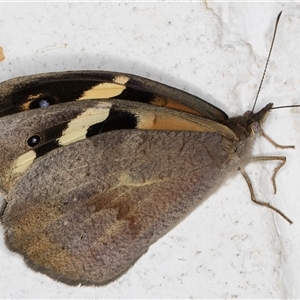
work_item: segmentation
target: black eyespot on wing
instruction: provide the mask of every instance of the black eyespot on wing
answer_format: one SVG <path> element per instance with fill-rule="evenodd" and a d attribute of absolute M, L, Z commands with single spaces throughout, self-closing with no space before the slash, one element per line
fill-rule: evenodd
<path fill-rule="evenodd" d="M 97 123 L 89 127 L 87 131 L 86 137 L 90 137 L 97 134 L 115 130 L 128 129 L 132 129 L 136 128 L 137 124 L 137 116 L 134 114 L 127 111 L 116 110 L 116 109 L 111 108 L 110 111 L 109 115 L 104 122 Z"/>
<path fill-rule="evenodd" d="M 30 137 L 29 137 L 27 141 L 28 146 L 33 147 L 34 147 L 40 144 L 41 140 L 41 136 L 39 135 L 34 135 Z"/>
<path fill-rule="evenodd" d="M 37 158 L 46 154 L 52 150 L 61 146 L 58 141 L 67 127 L 69 122 L 64 122 L 62 123 L 57 125 L 49 128 L 40 132 L 37 134 L 31 136 L 27 141 L 28 145 L 33 148 L 36 153 Z"/>

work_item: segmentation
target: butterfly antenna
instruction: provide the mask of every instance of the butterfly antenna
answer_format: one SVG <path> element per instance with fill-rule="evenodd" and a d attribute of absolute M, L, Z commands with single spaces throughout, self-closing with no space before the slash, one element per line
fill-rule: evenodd
<path fill-rule="evenodd" d="M 282 12 L 282 10 L 278 15 L 275 25 L 275 27 L 272 40 L 271 45 L 268 56 L 266 62 L 264 70 L 260 83 L 257 93 L 252 110 L 252 114 L 254 110 L 256 105 L 257 101 L 265 76 L 269 61 L 272 51 L 276 35 L 278 25 Z"/>

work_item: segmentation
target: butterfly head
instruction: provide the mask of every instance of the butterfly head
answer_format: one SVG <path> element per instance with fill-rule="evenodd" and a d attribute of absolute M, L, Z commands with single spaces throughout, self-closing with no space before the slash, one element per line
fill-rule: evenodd
<path fill-rule="evenodd" d="M 240 141 L 244 141 L 248 139 L 250 137 L 260 132 L 261 128 L 268 113 L 271 109 L 273 105 L 274 104 L 270 103 L 256 113 L 250 112 L 252 111 L 247 111 L 244 115 L 236 117 L 230 118 L 224 122 L 224 125 L 228 126 L 236 135 Z"/>

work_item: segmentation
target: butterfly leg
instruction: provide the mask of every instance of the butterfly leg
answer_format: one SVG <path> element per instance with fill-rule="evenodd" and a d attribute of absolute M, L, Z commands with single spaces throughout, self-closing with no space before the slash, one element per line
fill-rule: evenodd
<path fill-rule="evenodd" d="M 274 147 L 282 149 L 293 149 L 296 147 L 292 145 L 286 145 L 288 146 L 281 145 L 277 143 L 272 139 L 261 129 L 260 130 L 260 134 L 274 146 Z"/>
<path fill-rule="evenodd" d="M 248 175 L 245 171 L 240 169 L 239 171 L 240 171 L 244 178 L 248 186 L 250 192 L 251 198 L 252 201 L 257 204 L 260 205 L 267 207 L 273 210 L 279 214 L 281 216 L 288 222 L 291 224 L 293 223 L 285 214 L 275 207 L 268 203 L 257 200 L 255 196 L 253 187 L 250 179 Z M 285 161 L 281 164 L 283 165 L 285 162 Z"/>
<path fill-rule="evenodd" d="M 277 190 L 275 178 L 279 170 L 283 167 L 286 162 L 286 157 L 284 156 L 259 156 L 257 157 L 252 157 L 252 159 L 254 162 L 259 161 L 267 161 L 274 160 L 281 161 L 279 165 L 273 170 L 273 174 L 271 179 L 273 187 L 274 193 L 275 195 L 277 191 Z"/>

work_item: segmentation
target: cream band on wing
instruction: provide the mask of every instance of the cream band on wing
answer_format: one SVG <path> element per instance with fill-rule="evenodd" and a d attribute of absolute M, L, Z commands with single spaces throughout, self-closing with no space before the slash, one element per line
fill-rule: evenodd
<path fill-rule="evenodd" d="M 107 119 L 112 104 L 107 102 L 99 102 L 95 107 L 89 108 L 81 114 L 74 119 L 69 122 L 67 129 L 63 132 L 61 137 L 58 139 L 58 143 L 63 146 L 67 145 L 79 140 L 86 138 L 87 131 L 90 126 L 96 123 L 102 122 Z"/>
<path fill-rule="evenodd" d="M 79 100 L 85 100 L 90 99 L 88 100 L 95 99 L 102 99 L 115 97 L 121 94 L 126 88 L 125 84 L 129 81 L 129 78 L 125 76 L 117 76 L 114 80 L 115 83 L 105 82 L 107 83 L 101 83 L 93 87 L 92 89 L 85 91 L 83 96 L 78 99 Z"/>
<path fill-rule="evenodd" d="M 12 174 L 19 173 L 24 173 L 32 163 L 36 157 L 36 154 L 34 150 L 30 150 L 17 158 L 13 164 L 12 169 Z"/>

